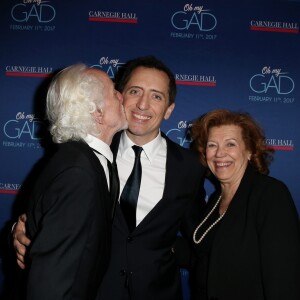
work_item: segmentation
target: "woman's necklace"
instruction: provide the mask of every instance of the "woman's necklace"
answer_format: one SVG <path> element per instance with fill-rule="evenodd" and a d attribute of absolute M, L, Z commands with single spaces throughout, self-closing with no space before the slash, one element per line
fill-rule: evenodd
<path fill-rule="evenodd" d="M 212 209 L 204 219 L 197 227 L 194 232 L 193 236 L 193 240 L 195 244 L 199 244 L 211 229 L 222 219 L 225 214 L 227 209 L 222 213 L 216 221 L 211 224 L 198 240 L 196 238 L 197 233 L 199 229 L 206 221 L 216 208 L 218 205 L 222 197 L 222 195 L 221 194 L 216 203 Z"/>

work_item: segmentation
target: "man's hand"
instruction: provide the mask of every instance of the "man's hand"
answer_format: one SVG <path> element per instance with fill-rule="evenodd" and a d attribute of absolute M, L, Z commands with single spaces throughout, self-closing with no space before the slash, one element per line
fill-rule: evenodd
<path fill-rule="evenodd" d="M 17 263 L 21 269 L 25 269 L 25 261 L 26 247 L 30 246 L 31 241 L 26 236 L 26 229 L 25 225 L 27 218 L 26 214 L 23 214 L 19 216 L 18 221 L 15 225 L 12 232 L 13 236 L 13 244 L 16 251 L 17 261 Z"/>

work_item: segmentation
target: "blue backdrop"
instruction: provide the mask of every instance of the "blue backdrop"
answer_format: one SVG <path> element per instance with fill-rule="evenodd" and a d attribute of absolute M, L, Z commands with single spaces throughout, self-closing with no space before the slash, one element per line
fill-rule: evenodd
<path fill-rule="evenodd" d="M 271 167 L 271 175 L 285 182 L 291 191 L 297 208 L 300 213 L 300 192 L 299 177 L 300 153 L 297 147 L 300 137 L 299 125 L 300 109 L 299 88 L 300 76 L 299 43 L 300 1 L 198 1 L 190 2 L 178 0 L 153 1 L 125 0 L 46 1 L 38 0 L 2 0 L 0 6 L 0 52 L 0 94 L 1 100 L 0 123 L 0 149 L 1 153 L 0 184 L 0 228 L 1 232 L 0 283 L 1 288 L 7 271 L 5 239 L 12 220 L 18 215 L 26 203 L 28 192 L 41 160 L 47 153 L 48 146 L 43 111 L 46 87 L 53 72 L 76 62 L 82 62 L 106 71 L 112 79 L 119 68 L 128 60 L 138 56 L 153 54 L 167 64 L 176 76 L 178 91 L 175 110 L 171 118 L 161 128 L 173 140 L 185 147 L 189 147 L 190 141 L 186 133 L 194 119 L 205 112 L 217 108 L 226 108 L 250 112 L 261 124 L 265 130 L 268 144 L 276 150 L 275 160 Z M 211 193 L 211 186 L 206 182 L 207 193 Z M 188 291 L 186 287 L 184 295 L 188 300 Z"/>

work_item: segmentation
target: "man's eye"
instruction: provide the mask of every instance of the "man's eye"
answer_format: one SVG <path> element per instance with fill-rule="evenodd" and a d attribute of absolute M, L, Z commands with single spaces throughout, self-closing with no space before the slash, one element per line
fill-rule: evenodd
<path fill-rule="evenodd" d="M 129 93 L 133 95 L 137 94 L 138 92 L 139 91 L 132 89 L 134 90 L 130 90 Z"/>

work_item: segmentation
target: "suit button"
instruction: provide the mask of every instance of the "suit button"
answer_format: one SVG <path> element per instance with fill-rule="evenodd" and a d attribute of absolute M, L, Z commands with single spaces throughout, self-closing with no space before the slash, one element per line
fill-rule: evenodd
<path fill-rule="evenodd" d="M 129 236 L 128 235 L 127 240 L 128 242 L 132 242 L 133 241 L 133 237 Z"/>

